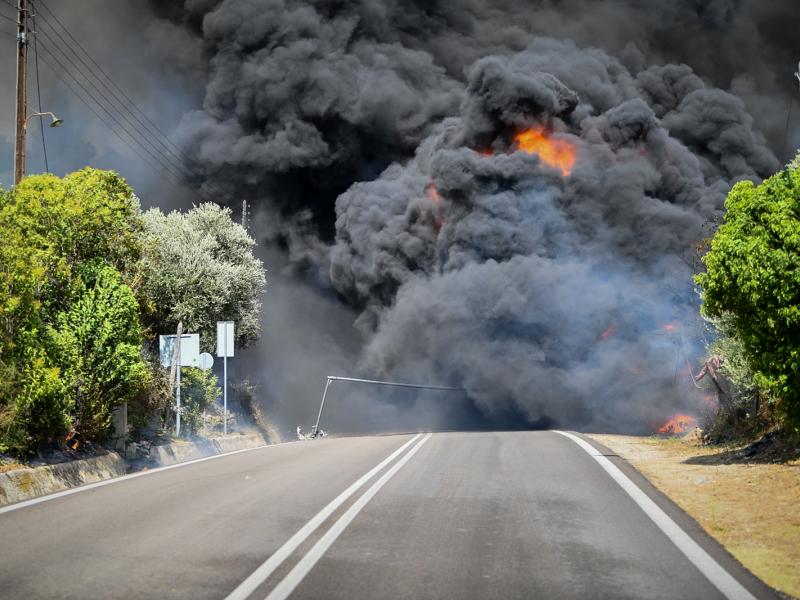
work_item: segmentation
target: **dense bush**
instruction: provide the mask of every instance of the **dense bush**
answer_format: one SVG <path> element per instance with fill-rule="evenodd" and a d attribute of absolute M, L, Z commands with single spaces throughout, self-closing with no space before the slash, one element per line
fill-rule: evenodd
<path fill-rule="evenodd" d="M 203 413 L 206 408 L 214 404 L 222 396 L 222 391 L 218 384 L 217 378 L 213 371 L 194 368 L 181 368 L 181 394 L 182 406 L 181 410 L 182 424 L 182 432 L 186 437 L 196 434 L 203 424 Z"/>
<path fill-rule="evenodd" d="M 771 177 L 758 186 L 746 181 L 736 184 L 727 198 L 725 220 L 713 238 L 710 250 L 703 259 L 707 270 L 696 278 L 703 291 L 703 310 L 705 314 L 726 321 L 728 337 L 740 346 L 742 359 L 752 374 L 752 381 L 742 378 L 744 387 L 764 389 L 779 402 L 779 410 L 787 425 L 794 430 L 800 428 L 800 296 L 800 169 L 791 165 L 787 169 Z M 731 369 L 738 369 L 744 374 L 743 365 L 731 365 Z"/>
<path fill-rule="evenodd" d="M 82 423 L 75 412 L 84 385 L 81 373 L 93 368 L 92 381 L 118 382 L 120 374 L 101 369 L 121 369 L 113 360 L 78 367 L 63 355 L 64 351 L 82 352 L 75 344 L 89 344 L 88 338 L 109 328 L 113 332 L 138 330 L 138 305 L 128 284 L 136 282 L 142 246 L 142 224 L 139 205 L 130 188 L 116 174 L 87 168 L 60 179 L 51 175 L 28 176 L 12 190 L 0 192 L 0 230 L 4 235 L 0 250 L 0 444 L 0 450 L 22 454 L 34 450 L 38 445 L 63 435 L 73 425 Z M 83 333 L 76 324 L 92 310 L 91 304 L 108 300 L 103 294 L 111 294 L 111 302 L 125 297 L 125 323 L 115 323 L 121 314 L 109 309 L 94 321 L 92 332 Z M 123 345 L 116 357 L 126 355 L 133 371 L 140 375 L 141 367 L 129 346 L 135 347 L 138 339 L 106 340 L 101 344 L 105 351 L 115 353 L 117 344 Z M 112 385 L 96 388 L 106 395 L 91 401 L 114 405 L 122 390 Z M 92 432 L 98 424 L 90 419 Z M 90 362 L 98 359 L 82 357 Z"/>
<path fill-rule="evenodd" d="M 52 339 L 52 347 L 56 350 L 53 360 L 59 367 L 66 390 L 73 428 L 84 437 L 97 440 L 102 439 L 111 431 L 113 409 L 120 404 L 134 400 L 143 392 L 150 379 L 150 371 L 141 354 L 142 339 L 138 304 L 130 288 L 122 282 L 119 274 L 113 267 L 97 262 L 84 269 L 76 299 L 70 308 L 58 315 L 55 326 L 48 327 L 48 334 Z"/>
<path fill-rule="evenodd" d="M 265 283 L 264 268 L 253 255 L 254 242 L 242 227 L 232 222 L 230 211 L 208 203 L 183 214 L 149 211 L 143 218 L 138 201 L 123 179 L 114 173 L 88 168 L 61 178 L 50 175 L 29 176 L 11 191 L 0 190 L 0 336 L 0 451 L 23 455 L 69 436 L 101 441 L 111 432 L 113 408 L 127 402 L 134 426 L 151 426 L 173 399 L 165 369 L 158 365 L 153 342 L 157 333 L 173 332 L 179 320 L 184 320 L 184 332 L 200 333 L 205 350 L 214 347 L 216 320 L 236 320 L 239 347 L 254 341 L 259 333 L 260 299 Z M 220 395 L 216 380 L 211 372 L 183 369 L 184 429 L 191 434 L 200 426 L 202 411 Z"/>

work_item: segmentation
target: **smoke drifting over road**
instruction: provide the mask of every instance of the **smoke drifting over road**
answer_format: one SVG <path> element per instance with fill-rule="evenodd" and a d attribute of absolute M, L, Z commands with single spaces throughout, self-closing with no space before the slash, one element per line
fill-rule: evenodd
<path fill-rule="evenodd" d="M 489 421 L 637 429 L 682 403 L 674 388 L 675 350 L 663 333 L 696 327 L 696 297 L 691 285 L 693 247 L 709 233 L 708 223 L 720 215 L 730 183 L 742 178 L 758 179 L 777 169 L 783 125 L 779 110 L 759 111 L 757 124 L 747 110 L 769 105 L 787 106 L 791 81 L 782 82 L 770 60 L 790 62 L 791 34 L 780 20 L 798 12 L 793 2 L 718 1 L 638 2 L 519 2 L 463 0 L 459 2 L 303 2 L 272 0 L 189 1 L 162 9 L 172 26 L 201 38 L 209 64 L 204 107 L 186 115 L 180 130 L 187 150 L 212 184 L 253 200 L 260 215 L 258 234 L 268 243 L 279 242 L 290 259 L 357 312 L 355 336 L 364 341 L 356 361 L 365 375 L 461 384 Z M 527 130 L 545 148 L 526 152 L 516 137 Z M 569 169 L 551 156 L 568 151 Z"/>

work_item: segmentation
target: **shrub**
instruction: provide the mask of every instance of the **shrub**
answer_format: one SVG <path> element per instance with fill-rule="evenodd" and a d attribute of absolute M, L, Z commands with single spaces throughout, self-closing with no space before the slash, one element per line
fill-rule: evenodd
<path fill-rule="evenodd" d="M 729 336 L 741 344 L 741 356 L 752 371 L 752 386 L 767 390 L 778 400 L 780 413 L 787 426 L 796 431 L 800 428 L 800 302 L 800 169 L 791 166 L 756 186 L 746 181 L 735 184 L 727 199 L 725 220 L 713 238 L 710 251 L 703 258 L 707 271 L 695 277 L 703 292 L 703 313 L 724 320 L 729 324 Z"/>

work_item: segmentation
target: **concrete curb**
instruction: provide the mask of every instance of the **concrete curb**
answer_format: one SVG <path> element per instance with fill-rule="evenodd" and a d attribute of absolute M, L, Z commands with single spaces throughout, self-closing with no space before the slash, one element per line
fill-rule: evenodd
<path fill-rule="evenodd" d="M 0 507 L 16 503 L 83 485 L 114 478 L 127 474 L 131 463 L 115 452 L 108 452 L 100 456 L 31 468 L 22 468 L 0 473 Z M 147 463 L 154 467 L 162 467 L 227 453 L 269 445 L 270 440 L 258 433 L 231 434 L 226 437 L 211 438 L 188 441 L 178 441 L 163 445 L 150 447 Z"/>
<path fill-rule="evenodd" d="M 101 456 L 32 468 L 24 468 L 0 473 L 0 506 L 3 506 L 74 487 L 120 476 L 127 474 L 128 464 L 118 453 L 109 452 Z"/>
<path fill-rule="evenodd" d="M 257 432 L 247 434 L 231 434 L 226 437 L 208 438 L 182 442 L 178 442 L 157 446 L 151 446 L 149 450 L 149 462 L 157 466 L 166 466 L 239 450 L 254 448 L 271 444 L 270 441 Z"/>

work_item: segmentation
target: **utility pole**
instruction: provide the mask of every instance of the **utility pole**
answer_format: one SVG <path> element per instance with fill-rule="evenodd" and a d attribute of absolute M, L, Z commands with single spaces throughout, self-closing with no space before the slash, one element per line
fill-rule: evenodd
<path fill-rule="evenodd" d="M 242 202 L 242 206 L 241 223 L 242 226 L 246 231 L 247 227 L 247 220 L 248 216 L 247 212 L 248 210 L 247 201 L 245 198 Z"/>
<path fill-rule="evenodd" d="M 28 37 L 27 19 L 28 15 L 28 0 L 18 0 L 18 24 L 17 43 L 18 47 L 17 58 L 16 93 L 16 124 L 14 184 L 18 185 L 25 172 L 25 133 L 27 114 L 27 59 Z"/>

